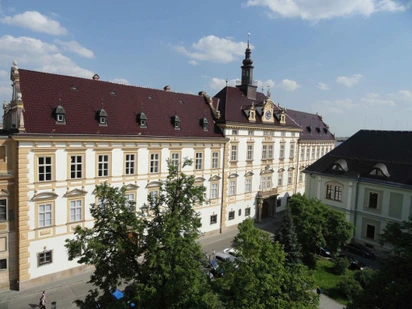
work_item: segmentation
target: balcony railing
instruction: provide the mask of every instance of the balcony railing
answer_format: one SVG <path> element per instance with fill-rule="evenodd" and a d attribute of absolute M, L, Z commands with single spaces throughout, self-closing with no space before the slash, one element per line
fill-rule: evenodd
<path fill-rule="evenodd" d="M 275 195 L 277 195 L 278 191 L 278 189 L 279 188 L 275 187 L 268 190 L 262 191 L 258 191 L 258 198 L 265 198 Z"/>

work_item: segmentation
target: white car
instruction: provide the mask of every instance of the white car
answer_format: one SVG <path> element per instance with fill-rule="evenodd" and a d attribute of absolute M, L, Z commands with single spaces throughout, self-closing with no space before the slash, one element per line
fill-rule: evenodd
<path fill-rule="evenodd" d="M 238 252 L 239 252 L 237 249 L 233 248 L 227 248 L 223 250 L 224 253 L 236 257 L 238 256 Z"/>

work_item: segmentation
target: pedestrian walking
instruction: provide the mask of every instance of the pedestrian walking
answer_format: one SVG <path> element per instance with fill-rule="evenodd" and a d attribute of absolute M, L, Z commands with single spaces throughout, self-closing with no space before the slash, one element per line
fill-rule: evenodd
<path fill-rule="evenodd" d="M 40 299 L 39 306 L 40 309 L 46 309 L 46 297 L 45 292 L 44 290 Z"/>
<path fill-rule="evenodd" d="M 317 285 L 316 292 L 319 296 L 322 294 L 322 291 L 320 287 L 318 286 Z"/>

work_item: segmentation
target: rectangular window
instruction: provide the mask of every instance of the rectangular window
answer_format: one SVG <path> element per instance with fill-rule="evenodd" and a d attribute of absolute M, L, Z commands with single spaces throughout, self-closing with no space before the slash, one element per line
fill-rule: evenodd
<path fill-rule="evenodd" d="M 171 163 L 174 167 L 178 168 L 179 166 L 179 153 L 172 153 L 171 158 Z"/>
<path fill-rule="evenodd" d="M 247 148 L 247 160 L 253 160 L 253 145 L 248 145 Z"/>
<path fill-rule="evenodd" d="M 375 237 L 375 226 L 367 224 L 366 227 L 366 237 L 372 239 L 376 238 Z"/>
<path fill-rule="evenodd" d="M 255 133 L 251 130 L 248 130 L 248 134 L 249 136 L 253 136 L 254 134 L 252 133 Z"/>
<path fill-rule="evenodd" d="M 71 156 L 70 166 L 71 168 L 71 179 L 77 179 L 82 178 L 82 156 L 80 155 L 74 155 L 76 156 Z"/>
<path fill-rule="evenodd" d="M 299 175 L 299 182 L 303 182 L 303 172 L 300 172 Z"/>
<path fill-rule="evenodd" d="M 109 160 L 109 156 L 107 155 L 99 155 L 98 158 L 98 176 L 100 177 L 104 176 L 108 176 Z"/>
<path fill-rule="evenodd" d="M 70 201 L 70 222 L 82 221 L 82 201 L 80 200 L 76 200 L 74 201 Z"/>
<path fill-rule="evenodd" d="M 52 263 L 52 251 L 50 250 L 48 251 L 44 251 L 37 254 L 38 266 L 40 266 L 50 264 Z"/>
<path fill-rule="evenodd" d="M 260 190 L 264 191 L 266 187 L 266 177 L 263 176 L 261 177 Z"/>
<path fill-rule="evenodd" d="M 342 200 L 342 187 L 339 186 L 327 185 L 326 190 L 326 198 L 331 200 L 340 201 Z"/>
<path fill-rule="evenodd" d="M 135 203 L 135 194 L 131 193 L 127 193 L 125 194 L 127 206 L 129 206 L 129 208 L 134 209 Z M 158 191 L 154 191 L 152 192 L 156 192 Z"/>
<path fill-rule="evenodd" d="M 247 207 L 245 210 L 245 216 L 250 216 L 250 207 Z"/>
<path fill-rule="evenodd" d="M 0 259 L 0 270 L 6 270 L 7 268 L 7 259 Z"/>
<path fill-rule="evenodd" d="M 217 215 L 211 215 L 210 218 L 210 225 L 218 223 L 217 222 Z"/>
<path fill-rule="evenodd" d="M 266 181 L 266 189 L 270 189 L 272 184 L 271 183 L 272 177 L 271 176 L 267 176 Z"/>
<path fill-rule="evenodd" d="M 238 211 L 238 216 L 241 216 L 242 210 L 240 208 Z"/>
<path fill-rule="evenodd" d="M 51 181 L 52 179 L 52 158 L 50 157 L 39 157 L 38 160 L 38 180 L 41 181 Z"/>
<path fill-rule="evenodd" d="M 279 172 L 281 173 L 278 173 L 278 186 L 282 186 L 283 184 L 283 172 Z"/>
<path fill-rule="evenodd" d="M 196 153 L 195 169 L 197 170 L 201 170 L 203 166 L 202 157 L 203 157 L 203 153 L 197 152 L 199 153 Z"/>
<path fill-rule="evenodd" d="M 263 160 L 267 159 L 267 145 L 263 145 L 262 148 L 262 158 Z"/>
<path fill-rule="evenodd" d="M 317 148 L 316 157 L 317 159 L 320 158 L 320 147 Z"/>
<path fill-rule="evenodd" d="M 295 146 L 296 145 L 292 144 L 290 146 L 290 156 L 288 157 L 293 158 L 295 157 Z"/>
<path fill-rule="evenodd" d="M 232 145 L 231 150 L 231 161 L 237 161 L 237 147 L 236 145 Z"/>
<path fill-rule="evenodd" d="M 218 184 L 214 183 L 212 183 L 211 186 L 211 199 L 215 199 L 218 198 Z"/>
<path fill-rule="evenodd" d="M 310 147 L 307 147 L 306 150 L 306 160 L 310 160 Z"/>
<path fill-rule="evenodd" d="M 370 208 L 377 209 L 378 203 L 378 193 L 372 192 L 370 192 L 369 195 L 369 200 L 368 207 Z"/>
<path fill-rule="evenodd" d="M 150 173 L 159 173 L 159 155 L 158 153 L 154 153 L 150 155 Z"/>
<path fill-rule="evenodd" d="M 268 157 L 269 159 L 273 159 L 273 145 L 269 145 L 268 148 Z"/>
<path fill-rule="evenodd" d="M 39 205 L 39 213 L 38 211 L 39 219 L 39 227 L 44 227 L 51 226 L 52 224 L 52 205 L 50 204 L 42 204 L 44 205 Z"/>
<path fill-rule="evenodd" d="M 233 129 L 232 131 L 232 135 L 238 135 L 238 130 Z"/>
<path fill-rule="evenodd" d="M 300 155 L 300 160 L 303 161 L 304 160 L 304 156 L 305 152 L 303 148 L 301 148 Z"/>
<path fill-rule="evenodd" d="M 5 199 L 1 199 L 0 202 L 0 221 L 6 221 L 7 219 L 7 200 Z"/>
<path fill-rule="evenodd" d="M 280 149 L 279 158 L 282 159 L 283 159 L 285 155 L 285 145 L 283 144 L 280 145 Z"/>
<path fill-rule="evenodd" d="M 250 178 L 246 178 L 245 183 L 245 192 L 251 192 L 251 180 Z"/>
<path fill-rule="evenodd" d="M 315 147 L 312 147 L 311 161 L 312 160 L 316 159 L 315 158 Z"/>
<path fill-rule="evenodd" d="M 229 220 L 233 220 L 235 217 L 235 211 L 230 211 L 229 214 L 228 220 L 229 218 Z"/>
<path fill-rule="evenodd" d="M 276 204 L 277 207 L 281 207 L 282 205 L 282 199 L 277 199 Z"/>
<path fill-rule="evenodd" d="M 236 181 L 232 180 L 233 181 L 230 181 L 229 191 L 229 195 L 235 195 L 236 193 Z"/>
<path fill-rule="evenodd" d="M 293 171 L 289 171 L 291 172 L 288 172 L 288 185 L 291 185 L 293 181 Z"/>
<path fill-rule="evenodd" d="M 213 152 L 212 155 L 212 169 L 216 169 L 218 168 L 219 160 L 219 153 L 217 152 Z"/>
<path fill-rule="evenodd" d="M 135 155 L 133 154 L 126 154 L 125 159 L 125 174 L 127 175 L 131 175 L 135 174 Z"/>

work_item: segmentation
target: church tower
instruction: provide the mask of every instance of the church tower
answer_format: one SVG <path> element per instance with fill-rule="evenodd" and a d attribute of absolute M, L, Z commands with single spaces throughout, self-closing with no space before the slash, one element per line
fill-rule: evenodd
<path fill-rule="evenodd" d="M 242 72 L 241 85 L 236 87 L 240 87 L 243 92 L 247 97 L 249 99 L 256 100 L 256 93 L 257 85 L 253 85 L 253 61 L 250 56 L 251 56 L 250 41 L 250 32 L 249 34 L 247 47 L 245 51 L 245 58 L 243 61 L 243 65 L 241 66 Z"/>

